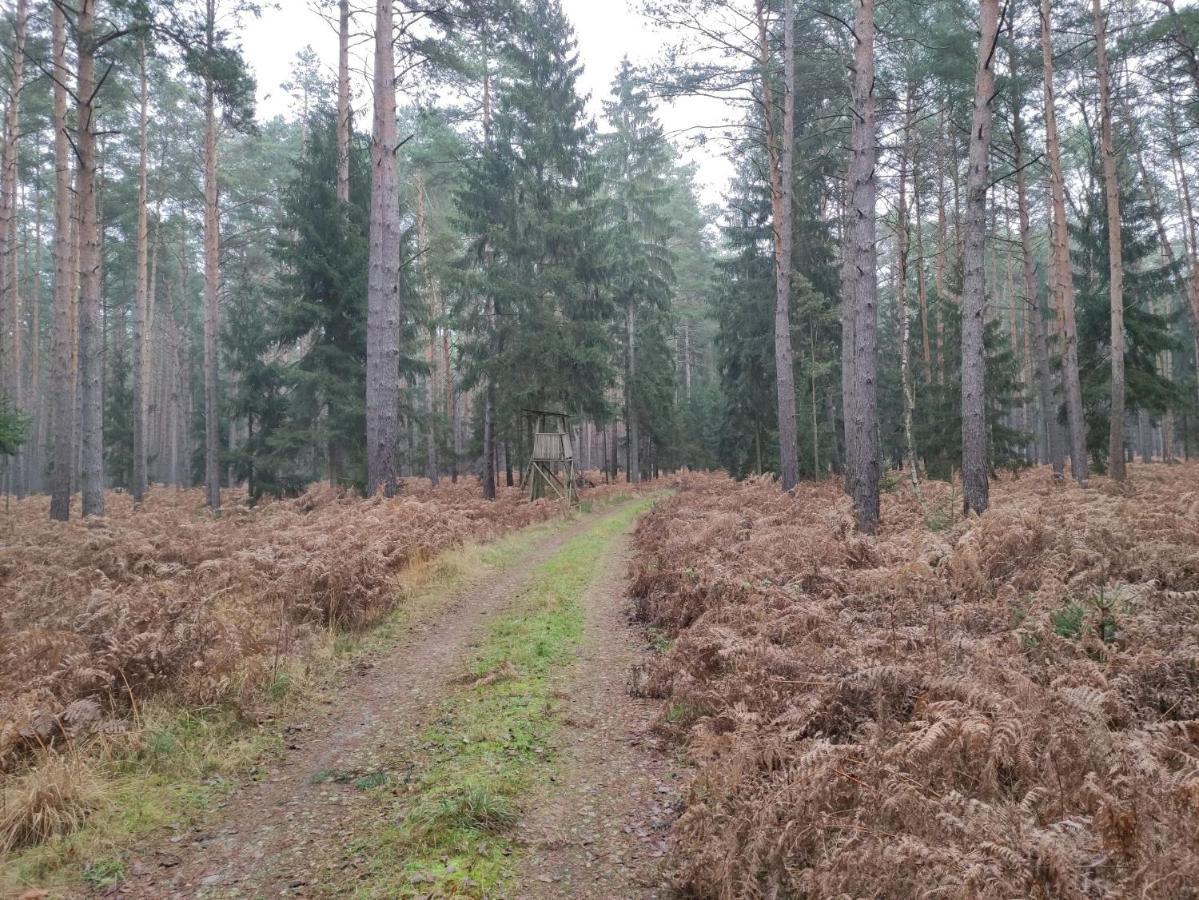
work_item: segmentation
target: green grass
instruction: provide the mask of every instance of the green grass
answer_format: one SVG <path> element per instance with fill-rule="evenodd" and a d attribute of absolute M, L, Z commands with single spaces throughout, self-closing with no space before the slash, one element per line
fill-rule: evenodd
<path fill-rule="evenodd" d="M 492 628 L 467 671 L 472 683 L 444 702 L 435 721 L 418 738 L 410 751 L 417 766 L 407 788 L 379 795 L 386 813 L 383 826 L 374 828 L 351 844 L 346 855 L 367 860 L 367 869 L 354 888 L 361 897 L 493 896 L 510 886 L 520 854 L 507 832 L 519 818 L 521 798 L 556 765 L 558 722 L 556 688 L 576 654 L 583 631 L 584 613 L 580 600 L 594 578 L 605 548 L 654 502 L 649 497 L 623 507 L 571 540 L 534 572 L 528 586 Z"/>
<path fill-rule="evenodd" d="M 276 735 L 248 727 L 232 708 L 222 707 L 195 712 L 165 706 L 142 708 L 140 738 L 111 746 L 90 765 L 104 799 L 100 808 L 81 830 L 0 858 L 0 896 L 16 895 L 29 886 L 56 890 L 83 883 L 102 888 L 122 880 L 124 868 L 121 852 L 138 838 L 165 826 L 190 824 L 217 799 L 228 793 L 241 777 L 252 773 L 258 764 L 278 751 L 283 743 Z"/>

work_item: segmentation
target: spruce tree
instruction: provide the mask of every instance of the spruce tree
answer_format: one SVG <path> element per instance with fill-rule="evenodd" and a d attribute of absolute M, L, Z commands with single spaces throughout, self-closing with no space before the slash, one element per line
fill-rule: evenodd
<path fill-rule="evenodd" d="M 1128 178 L 1122 180 L 1121 201 L 1124 320 L 1124 365 L 1126 410 L 1160 414 L 1183 399 L 1179 387 L 1157 369 L 1157 356 L 1161 351 L 1182 349 L 1170 333 L 1170 321 L 1153 311 L 1160 300 L 1176 292 L 1182 261 L 1171 264 L 1160 262 L 1158 238 L 1148 204 L 1141 193 L 1130 190 Z M 1098 186 L 1084 195 L 1078 222 L 1071 225 L 1072 258 L 1077 299 L 1079 364 L 1087 426 L 1087 449 L 1098 472 L 1105 471 L 1110 428 L 1111 370 L 1108 222 L 1105 196 Z"/>
<path fill-rule="evenodd" d="M 342 202 L 337 195 L 338 154 L 336 109 L 326 103 L 318 106 L 308 118 L 307 141 L 292 178 L 282 192 L 283 215 L 276 257 L 282 268 L 273 339 L 296 357 L 287 370 L 289 389 L 288 432 L 277 439 L 292 452 L 315 438 L 331 481 L 351 483 L 361 488 L 365 483 L 365 442 L 366 275 L 369 180 L 365 147 L 359 141 L 350 141 L 350 201 Z"/>
<path fill-rule="evenodd" d="M 649 430 L 658 441 L 669 437 L 670 408 L 673 398 L 673 372 L 667 336 L 673 331 L 668 307 L 674 279 L 671 254 L 666 243 L 669 225 L 667 209 L 671 187 L 669 179 L 672 151 L 655 116 L 646 91 L 638 85 L 626 57 L 613 84 L 610 101 L 605 103 L 605 112 L 611 132 L 604 137 L 602 156 L 609 209 L 608 290 L 620 317 L 618 345 L 622 348 L 625 417 L 628 440 L 628 480 L 640 481 L 641 436 Z"/>
<path fill-rule="evenodd" d="M 607 332 L 612 306 L 599 290 L 603 273 L 597 170 L 592 161 L 593 131 L 577 88 L 580 69 L 573 32 L 558 0 L 538 0 L 516 15 L 502 50 L 503 65 L 497 81 L 492 144 L 469 163 L 458 203 L 462 226 L 470 240 L 472 270 L 466 274 L 458 310 L 467 333 L 467 386 L 491 380 L 496 386 L 496 420 L 514 423 L 522 407 L 567 408 L 601 420 L 607 413 L 606 388 L 613 382 Z"/>

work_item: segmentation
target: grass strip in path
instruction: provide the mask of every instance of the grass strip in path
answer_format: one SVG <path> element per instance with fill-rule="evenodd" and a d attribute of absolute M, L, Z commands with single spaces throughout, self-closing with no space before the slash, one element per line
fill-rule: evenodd
<path fill-rule="evenodd" d="M 419 736 L 393 782 L 377 787 L 388 821 L 347 847 L 347 855 L 358 870 L 359 881 L 353 889 L 359 897 L 496 896 L 512 883 L 518 850 L 509 832 L 520 816 L 520 801 L 534 783 L 552 772 L 556 757 L 558 682 L 576 654 L 585 624 L 581 598 L 593 580 L 606 547 L 654 503 L 651 497 L 624 506 L 568 542 L 540 567 L 506 613 L 495 621 L 464 678 L 466 686 L 444 702 L 436 720 Z M 335 893 L 350 889 L 342 884 Z"/>

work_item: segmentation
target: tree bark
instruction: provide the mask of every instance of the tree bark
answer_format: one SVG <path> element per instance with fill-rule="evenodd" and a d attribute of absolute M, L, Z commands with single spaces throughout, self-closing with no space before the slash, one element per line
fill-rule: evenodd
<path fill-rule="evenodd" d="M 205 449 L 205 481 L 208 505 L 214 513 L 219 513 L 221 502 L 220 492 L 221 482 L 219 453 L 220 445 L 218 345 L 219 332 L 220 246 L 217 171 L 217 151 L 215 89 L 212 77 L 208 75 L 204 88 L 205 134 L 204 167 L 204 326 L 203 342 Z M 207 0 L 206 45 L 210 54 L 213 50 L 215 41 L 215 0 Z"/>
<path fill-rule="evenodd" d="M 784 47 L 784 91 L 781 136 L 775 130 L 774 101 L 769 70 L 769 47 L 767 34 L 765 1 L 761 0 L 758 4 L 763 104 L 767 131 L 768 156 L 770 160 L 776 288 L 774 332 L 780 471 L 784 491 L 792 490 L 798 482 L 798 434 L 790 312 L 792 276 L 795 88 L 793 0 L 783 0 Z"/>
<path fill-rule="evenodd" d="M 897 219 L 896 237 L 897 241 L 897 254 L 896 297 L 898 313 L 898 329 L 900 348 L 900 374 L 903 399 L 903 421 L 906 461 L 912 486 L 917 496 L 921 495 L 920 483 L 913 429 L 914 406 L 915 402 L 910 363 L 910 322 L 908 292 L 909 231 L 910 225 L 906 188 L 912 154 L 912 133 L 915 111 L 913 101 L 915 87 L 909 84 L 907 88 L 902 143 L 899 161 Z"/>
<path fill-rule="evenodd" d="M 393 40 L 394 30 L 391 0 L 376 0 L 376 21 L 374 75 L 374 113 L 368 287 L 366 416 L 368 468 L 367 489 L 368 497 L 381 490 L 388 497 L 394 496 L 398 486 L 395 457 L 398 425 L 398 379 L 400 331 L 400 233 L 397 160 L 398 151 Z"/>
<path fill-rule="evenodd" d="M 438 483 L 438 463 L 436 418 L 439 412 L 436 394 L 436 355 L 437 327 L 435 321 L 429 325 L 429 343 L 426 349 L 426 361 L 429 373 L 425 380 L 426 408 L 428 418 L 426 440 L 426 475 L 434 486 Z M 428 224 L 428 203 L 425 182 L 421 173 L 417 172 L 414 176 L 417 203 L 416 212 L 416 225 L 421 274 L 429 294 L 429 308 L 431 312 L 441 309 L 440 292 L 429 263 L 430 243 Z"/>
<path fill-rule="evenodd" d="M 53 357 L 52 361 L 54 452 L 51 480 L 50 519 L 66 522 L 69 518 L 74 450 L 74 432 L 75 412 L 73 327 L 74 309 L 74 280 L 71 272 L 73 251 L 71 179 L 67 124 L 66 49 L 66 16 L 60 4 L 52 4 L 52 53 L 55 76 L 53 83 L 53 107 L 54 149 L 56 180 L 55 200 Z"/>
<path fill-rule="evenodd" d="M 8 97 L 0 159 L 0 357 L 5 364 L 0 385 L 18 411 L 24 411 L 23 322 L 17 244 L 19 117 L 28 16 L 28 0 L 17 0 L 14 18 L 14 28 Z M 15 459 L 9 462 L 13 491 L 20 497 L 23 493 L 24 448 L 19 448 Z"/>
<path fill-rule="evenodd" d="M 1111 394 L 1109 444 L 1109 464 L 1111 475 L 1118 482 L 1126 479 L 1124 441 L 1125 387 L 1124 351 L 1122 229 L 1120 218 L 1120 197 L 1113 129 L 1110 63 L 1107 52 L 1107 24 L 1100 0 L 1092 0 L 1092 12 L 1096 49 L 1097 75 L 1100 96 L 1101 146 L 1109 238 L 1109 286 L 1111 310 L 1110 324 L 1111 372 Z"/>
<path fill-rule="evenodd" d="M 851 358 L 849 378 L 844 384 L 847 461 L 847 483 L 853 500 L 858 529 L 873 534 L 879 521 L 879 482 L 881 474 L 881 455 L 877 403 L 878 350 L 877 335 L 876 166 L 876 104 L 874 89 L 875 0 L 857 0 L 853 29 L 855 38 L 851 85 L 852 118 L 847 237 L 842 270 L 843 320 L 843 355 Z M 852 323 L 851 329 L 844 328 L 847 321 Z"/>
<path fill-rule="evenodd" d="M 931 366 L 932 361 L 929 319 L 929 312 L 923 229 L 923 218 L 921 184 L 921 173 L 917 151 L 912 153 L 912 169 L 913 197 L 915 220 L 917 294 L 921 329 L 921 352 L 925 381 L 931 384 L 932 376 Z"/>
<path fill-rule="evenodd" d="M 1056 120 L 1051 16 L 1052 0 L 1041 0 L 1040 14 L 1047 160 L 1049 167 L 1052 214 L 1051 228 L 1053 291 L 1059 319 L 1062 343 L 1062 377 L 1068 417 L 1072 473 L 1078 484 L 1086 486 L 1088 478 L 1088 462 L 1086 448 L 1086 431 L 1079 374 L 1075 301 L 1066 214 L 1065 188 Z"/>
<path fill-rule="evenodd" d="M 936 146 L 937 180 L 937 210 L 936 247 L 934 267 L 934 285 L 937 297 L 936 354 L 937 382 L 942 383 L 944 379 L 944 351 L 945 339 L 944 328 L 950 300 L 948 293 L 946 277 L 947 272 L 948 238 L 945 183 L 945 145 L 947 141 L 945 108 L 943 103 L 939 112 Z"/>
<path fill-rule="evenodd" d="M 1032 316 L 1036 359 L 1038 396 L 1048 453 L 1054 477 L 1059 479 L 1064 476 L 1064 460 L 1065 452 L 1057 415 L 1058 407 L 1049 363 L 1047 329 L 1038 294 L 1032 240 L 1024 152 L 1024 133 L 1022 113 L 1022 97 L 1017 84 L 1013 81 L 1012 112 L 1012 126 L 1019 234 L 1021 249 L 1026 315 Z M 1009 52 L 1009 65 L 1015 70 L 1015 49 Z"/>
<path fill-rule="evenodd" d="M 349 91 L 349 0 L 339 0 L 339 50 L 337 112 L 338 117 L 337 126 L 338 157 L 337 196 L 343 202 L 349 202 L 349 174 L 350 116 Z"/>
<path fill-rule="evenodd" d="M 133 358 L 132 363 L 133 411 L 133 481 L 131 487 L 132 496 L 136 504 L 142 502 L 146 488 L 146 416 L 144 352 L 148 296 L 148 201 L 147 176 L 148 86 L 145 43 L 143 38 L 139 43 L 140 104 L 139 113 L 139 157 L 137 214 L 135 296 L 133 315 Z"/>
<path fill-rule="evenodd" d="M 25 484 L 32 490 L 39 491 L 43 490 L 41 473 L 44 467 L 48 405 L 46 394 L 43 390 L 41 336 L 42 323 L 41 300 L 43 248 L 42 239 L 42 202 L 39 177 L 35 190 L 34 203 L 35 214 L 33 276 L 30 287 L 30 348 L 29 395 L 35 404 L 35 423 L 33 437 L 33 452 L 26 457 Z"/>
<path fill-rule="evenodd" d="M 80 308 L 81 449 L 82 509 L 84 516 L 102 516 L 104 512 L 102 410 L 102 374 L 104 343 L 102 319 L 100 239 L 96 183 L 97 172 L 94 39 L 96 0 L 81 0 L 76 17 L 78 120 L 76 142 L 78 167 Z"/>
<path fill-rule="evenodd" d="M 964 510 L 983 514 L 989 506 L 989 497 L 984 338 L 986 302 L 985 269 L 986 214 L 994 87 L 993 59 L 998 37 L 998 0 L 981 0 L 974 104 L 969 144 L 966 206 L 963 227 L 963 285 L 961 307 L 961 391 Z"/>
<path fill-rule="evenodd" d="M 636 351 L 636 317 L 634 304 L 631 299 L 626 309 L 625 375 L 624 382 L 626 428 L 628 437 L 626 474 L 628 483 L 637 483 L 641 481 L 640 464 L 640 430 L 634 386 L 637 368 Z"/>

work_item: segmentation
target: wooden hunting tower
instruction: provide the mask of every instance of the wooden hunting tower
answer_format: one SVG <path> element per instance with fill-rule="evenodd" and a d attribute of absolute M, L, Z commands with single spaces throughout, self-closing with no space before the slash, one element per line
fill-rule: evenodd
<path fill-rule="evenodd" d="M 569 416 L 563 413 L 534 410 L 524 410 L 532 451 L 527 469 L 522 478 L 522 485 L 529 500 L 544 498 L 563 500 L 568 505 L 578 501 L 575 479 L 576 474 L 571 434 L 568 425 Z"/>

